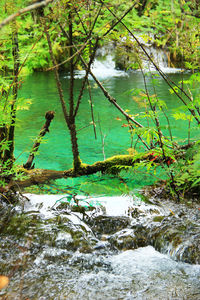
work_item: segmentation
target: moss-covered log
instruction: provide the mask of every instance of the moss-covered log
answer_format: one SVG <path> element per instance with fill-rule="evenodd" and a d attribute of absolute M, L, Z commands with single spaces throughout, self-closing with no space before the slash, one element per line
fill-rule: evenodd
<path fill-rule="evenodd" d="M 137 156 L 137 158 L 133 155 L 120 155 L 114 156 L 103 161 L 98 161 L 91 165 L 82 163 L 78 171 L 73 168 L 64 171 L 50 170 L 44 169 L 24 170 L 24 174 L 28 177 L 22 181 L 11 181 L 8 188 L 17 189 L 20 187 L 25 187 L 37 184 L 43 184 L 51 180 L 60 179 L 58 178 L 77 177 L 84 176 L 94 174 L 98 172 L 105 173 L 110 173 L 114 174 L 119 173 L 122 168 L 128 166 L 132 167 L 137 163 L 144 161 L 152 161 L 155 163 L 161 163 L 162 157 L 154 154 L 153 152 L 149 153 L 144 153 Z"/>
<path fill-rule="evenodd" d="M 32 185 L 43 184 L 51 180 L 60 179 L 58 178 L 76 177 L 85 176 L 97 173 L 97 172 L 106 173 L 119 173 L 121 169 L 128 167 L 133 167 L 137 163 L 144 162 L 152 162 L 158 164 L 170 164 L 174 162 L 174 161 L 171 157 L 167 157 L 165 162 L 161 154 L 159 155 L 154 149 L 154 151 L 142 153 L 137 155 L 120 155 L 114 156 L 103 161 L 98 161 L 91 165 L 87 164 L 81 163 L 80 167 L 78 171 L 73 168 L 69 169 L 65 171 L 49 170 L 45 169 L 35 169 L 29 170 L 23 169 L 21 170 L 27 178 L 21 181 L 16 181 L 12 180 L 5 189 L 18 189 L 21 187 L 27 187 Z M 180 146 L 182 147 L 177 147 L 177 153 L 173 156 L 179 159 L 184 156 L 185 150 L 193 146 L 195 144 L 191 143 L 191 144 Z"/>
<path fill-rule="evenodd" d="M 65 171 L 50 170 L 44 169 L 23 170 L 27 178 L 21 181 L 13 181 L 9 183 L 8 187 L 12 189 L 17 189 L 20 187 L 25 187 L 37 184 L 43 184 L 51 180 L 60 179 L 58 178 L 76 177 L 94 174 L 98 172 L 106 173 L 107 172 L 112 173 L 116 173 L 116 169 L 120 170 L 120 167 L 127 166 L 133 166 L 137 162 L 144 159 L 147 159 L 147 154 L 146 154 L 135 160 L 133 155 L 122 155 L 114 156 L 104 161 L 98 161 L 91 165 L 85 164 L 82 163 L 80 167 L 78 172 L 74 170 L 74 168 L 69 169 Z"/>

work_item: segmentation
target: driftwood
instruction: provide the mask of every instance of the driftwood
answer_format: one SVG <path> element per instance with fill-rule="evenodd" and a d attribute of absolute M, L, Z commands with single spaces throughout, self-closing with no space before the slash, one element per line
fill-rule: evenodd
<path fill-rule="evenodd" d="M 45 123 L 41 129 L 39 134 L 33 146 L 27 161 L 23 166 L 24 168 L 28 170 L 34 168 L 33 162 L 35 155 L 38 150 L 41 143 L 42 138 L 48 131 L 49 133 L 49 128 L 52 120 L 53 120 L 55 113 L 54 111 L 47 111 L 45 115 L 46 122 Z"/>

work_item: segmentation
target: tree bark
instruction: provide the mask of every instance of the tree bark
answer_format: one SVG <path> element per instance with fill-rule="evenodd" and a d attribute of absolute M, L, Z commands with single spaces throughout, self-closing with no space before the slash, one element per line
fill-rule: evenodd
<path fill-rule="evenodd" d="M 73 157 L 73 163 L 74 171 L 77 173 L 81 165 L 81 160 L 80 160 L 78 144 L 77 133 L 76 128 L 75 121 L 68 125 L 68 126 L 70 133 L 72 149 Z"/>
<path fill-rule="evenodd" d="M 49 128 L 52 120 L 53 120 L 55 112 L 53 111 L 47 111 L 45 115 L 46 121 L 42 128 L 41 129 L 39 134 L 36 140 L 36 141 L 33 146 L 27 161 L 26 164 L 23 165 L 24 168 L 28 170 L 34 168 L 33 162 L 35 155 L 38 150 L 42 140 L 42 138 L 48 131 L 49 133 Z"/>
<path fill-rule="evenodd" d="M 9 161 L 9 165 L 11 168 L 13 163 L 14 157 L 14 136 L 15 132 L 16 114 L 16 105 L 18 94 L 18 76 L 20 64 L 19 61 L 19 51 L 18 34 L 17 25 L 15 19 L 12 24 L 12 54 L 14 62 L 13 71 L 13 76 L 14 80 L 13 81 L 12 92 L 12 96 L 13 98 L 11 104 L 11 114 L 10 112 L 11 119 L 11 123 L 9 128 L 8 129 L 8 133 L 7 140 L 9 144 L 9 148 L 5 150 L 3 161 L 5 162 Z"/>

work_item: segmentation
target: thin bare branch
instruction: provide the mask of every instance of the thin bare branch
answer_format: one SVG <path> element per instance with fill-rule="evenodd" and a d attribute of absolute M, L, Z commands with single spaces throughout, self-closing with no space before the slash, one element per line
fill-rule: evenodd
<path fill-rule="evenodd" d="M 135 2 L 130 8 L 126 10 L 124 14 L 123 13 L 122 17 L 119 18 L 117 22 L 112 25 L 104 34 L 103 36 L 105 37 L 109 32 L 113 30 L 114 27 L 116 27 L 116 25 L 120 23 L 124 18 L 134 7 L 137 3 L 137 1 L 135 1 Z M 104 4 L 101 0 L 102 5 Z"/>
<path fill-rule="evenodd" d="M 54 1 L 55 0 L 43 0 L 45 1 L 41 1 L 30 5 L 26 7 L 19 10 L 18 12 L 14 13 L 13 14 L 9 16 L 0 23 L 0 29 L 7 24 L 19 16 L 35 9 L 46 6 L 50 3 Z"/>
<path fill-rule="evenodd" d="M 94 47 L 92 55 L 90 56 L 90 60 L 87 67 L 86 72 L 86 73 L 82 82 L 82 86 L 80 90 L 79 96 L 77 102 L 77 103 L 75 110 L 74 115 L 75 117 L 77 113 L 79 108 L 80 103 L 82 98 L 83 92 L 85 88 L 85 85 L 87 81 L 89 72 L 90 72 L 90 68 L 92 64 L 93 63 L 97 48 L 99 39 L 98 40 L 97 38 L 96 43 Z"/>
<path fill-rule="evenodd" d="M 63 92 L 62 87 L 59 76 L 57 64 L 53 53 L 52 46 L 48 30 L 47 25 L 46 26 L 45 20 L 43 20 L 44 24 L 44 29 L 46 36 L 49 48 L 49 51 L 52 62 L 55 68 L 54 69 L 54 73 L 56 82 L 59 95 L 60 101 L 62 108 L 65 120 L 68 125 L 69 121 L 69 118 L 65 102 Z"/>
<path fill-rule="evenodd" d="M 91 86 L 87 77 L 87 83 L 89 96 L 90 100 L 89 99 L 90 103 L 91 112 L 92 124 L 93 126 L 95 139 L 97 139 L 96 128 L 94 117 L 93 103 L 92 99 Z"/>
<path fill-rule="evenodd" d="M 137 127 L 143 128 L 143 125 L 138 122 L 125 112 L 120 106 L 117 102 L 115 98 L 111 96 L 108 92 L 103 86 L 101 83 L 96 77 L 90 69 L 89 72 L 99 87 L 100 87 L 104 94 L 107 99 L 122 113 L 126 118 L 127 119 L 134 123 Z M 84 65 L 86 69 L 88 69 L 88 65 L 87 65 L 82 57 L 83 56 L 80 56 L 81 60 Z"/>

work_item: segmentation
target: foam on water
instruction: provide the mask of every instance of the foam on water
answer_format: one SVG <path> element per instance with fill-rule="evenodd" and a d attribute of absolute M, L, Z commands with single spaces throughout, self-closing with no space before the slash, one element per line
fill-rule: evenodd
<path fill-rule="evenodd" d="M 113 196 L 109 197 L 103 196 L 105 197 L 88 197 L 82 196 L 77 195 L 76 198 L 80 206 L 85 206 L 104 207 L 104 214 L 108 216 L 124 216 L 128 215 L 129 209 L 134 207 L 140 206 L 141 209 L 147 212 L 151 209 L 155 209 L 155 206 L 150 204 L 146 205 L 140 198 L 134 195 Z M 43 216 L 43 217 L 47 218 L 52 216 L 54 212 L 51 208 L 55 208 L 62 203 L 67 203 L 67 197 L 70 195 L 44 195 L 30 194 L 26 194 L 26 196 L 30 201 L 25 204 L 25 211 L 31 211 L 35 210 L 40 212 Z M 75 201 L 71 199 L 70 204 L 72 205 L 76 205 Z M 164 208 L 160 208 L 160 213 L 166 212 Z M 75 217 L 73 215 L 73 221 L 76 223 Z"/>
<path fill-rule="evenodd" d="M 92 65 L 91 70 L 95 76 L 96 77 L 100 80 L 107 79 L 113 77 L 121 77 L 128 76 L 128 73 L 124 72 L 126 71 L 117 70 L 115 67 L 114 56 L 110 54 L 108 54 L 104 60 L 97 58 L 94 61 Z M 75 76 L 75 78 L 81 78 L 85 76 L 85 71 L 83 70 L 79 71 L 76 71 Z M 89 78 L 92 79 L 92 77 L 90 74 Z"/>
<path fill-rule="evenodd" d="M 111 299 L 163 299 L 183 299 L 184 293 L 187 289 L 187 295 L 191 295 L 191 299 L 198 299 L 198 292 L 189 287 L 192 283 L 198 287 L 198 278 L 200 278 L 200 266 L 175 262 L 167 256 L 158 252 L 151 246 L 144 247 L 134 250 L 128 250 L 118 254 L 105 258 L 104 265 L 107 265 L 107 271 L 104 267 L 96 271 L 81 273 L 77 281 L 73 283 L 75 295 L 69 298 L 72 299 L 78 299 L 75 297 L 79 297 L 83 299 L 107 299 L 108 296 Z M 89 255 L 87 259 L 92 259 Z M 193 292 L 195 296 L 192 295 Z"/>

